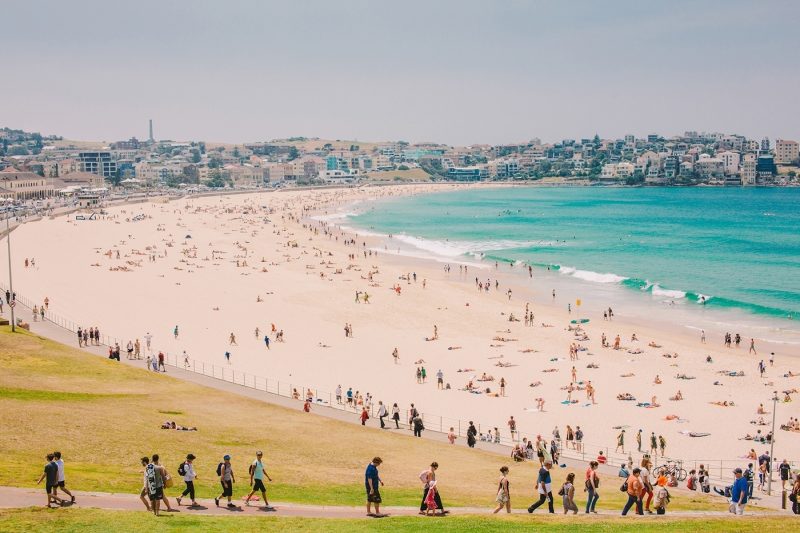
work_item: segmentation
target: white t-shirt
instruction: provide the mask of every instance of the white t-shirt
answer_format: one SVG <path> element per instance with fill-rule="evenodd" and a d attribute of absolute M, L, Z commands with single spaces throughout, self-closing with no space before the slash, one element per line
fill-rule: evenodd
<path fill-rule="evenodd" d="M 58 469 L 58 482 L 64 482 L 65 480 L 64 467 L 64 463 L 62 459 L 58 459 L 56 462 Z"/>
<path fill-rule="evenodd" d="M 650 483 L 649 476 L 650 475 L 649 470 L 645 467 L 640 467 L 641 470 L 640 475 L 640 479 L 644 485 Z"/>
<path fill-rule="evenodd" d="M 183 477 L 184 481 L 193 481 L 196 477 L 196 472 L 194 471 L 193 464 L 186 462 L 184 465 L 184 472 L 185 472 Z"/>

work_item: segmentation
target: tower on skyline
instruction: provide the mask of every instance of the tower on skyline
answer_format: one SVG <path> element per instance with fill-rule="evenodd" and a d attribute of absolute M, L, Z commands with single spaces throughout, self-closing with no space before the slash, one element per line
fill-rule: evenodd
<path fill-rule="evenodd" d="M 153 122 L 151 118 L 149 121 L 149 140 L 151 143 L 154 142 L 153 127 Z"/>

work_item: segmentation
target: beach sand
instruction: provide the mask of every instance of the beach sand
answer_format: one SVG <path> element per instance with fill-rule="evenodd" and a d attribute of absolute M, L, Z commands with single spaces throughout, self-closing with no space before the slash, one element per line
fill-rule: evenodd
<path fill-rule="evenodd" d="M 726 349 L 708 327 L 708 344 L 701 344 L 697 333 L 626 318 L 615 302 L 583 302 L 581 317 L 592 313 L 584 329 L 589 340 L 579 342 L 567 326 L 579 313 L 567 314 L 565 297 L 550 298 L 546 279 L 534 272 L 533 278 L 506 265 L 469 266 L 464 274 L 455 260 L 447 273 L 443 263 L 397 253 L 391 237 L 361 236 L 337 228 L 331 215 L 351 203 L 389 196 L 442 190 L 441 185 L 280 192 L 162 201 L 108 208 L 109 217 L 91 221 L 77 221 L 74 215 L 29 223 L 13 232 L 15 291 L 39 302 L 49 297 L 49 311 L 120 339 L 124 358 L 126 342 L 152 333 L 152 347 L 178 357 L 185 349 L 193 361 L 277 380 L 291 387 L 316 389 L 325 400 L 340 385 L 406 410 L 412 402 L 425 414 L 427 429 L 446 430 L 458 420 L 480 422 L 482 431 L 495 425 L 508 438 L 507 419 L 513 415 L 522 434 L 549 438 L 556 425 L 564 439 L 566 424 L 582 427 L 589 457 L 608 447 L 613 452 L 620 425 L 626 429 L 626 451 L 636 451 L 635 431 L 643 429 L 643 449 L 648 449 L 651 431 L 667 439 L 667 456 L 700 462 L 726 460 L 745 466 L 744 454 L 754 447 L 759 456 L 770 446 L 738 439 L 770 427 L 751 424 L 761 402 L 769 413 L 762 418 L 771 424 L 772 392 L 800 388 L 800 377 L 784 378 L 787 371 L 800 372 L 800 360 L 778 351 L 774 368 L 768 362 L 770 348 L 757 343 L 759 356 L 748 355 L 748 331 L 739 348 Z M 800 459 L 800 434 L 777 430 L 775 456 Z M 564 404 L 573 364 L 579 381 L 591 381 L 597 392 L 594 405 L 581 389 L 571 394 L 578 403 Z M 505 398 L 460 391 L 469 381 L 497 393 L 501 376 L 507 383 Z M 778 403 L 778 426 L 800 412 L 792 403 Z M 656 395 L 660 408 L 636 407 L 637 402 L 616 400 L 619 393 L 630 393 L 641 403 Z M 615 320 L 606 323 L 596 310 L 609 305 L 615 308 Z M 619 333 L 623 350 L 600 347 L 601 332 L 611 344 Z M 0 277 L 7 280 L 7 262 L 4 246 L 0 247 Z M 478 291 L 474 277 L 493 280 L 490 292 Z M 577 361 L 570 361 L 569 347 L 574 341 L 584 348 Z M 436 373 L 440 368 L 451 390 L 437 390 Z M 535 314 L 534 326 L 523 324 L 526 302 Z M 414 372 L 421 365 L 427 370 L 427 382 L 419 385 Z M 355 303 L 356 291 L 369 293 L 369 303 Z M 768 363 L 765 378 L 759 377 L 757 365 L 762 358 Z M 285 342 L 277 342 L 270 325 L 284 331 Z M 721 370 L 744 371 L 745 377 L 722 376 Z M 693 438 L 681 432 L 710 432 L 708 437 Z M 536 411 L 536 397 L 545 399 L 544 412 Z M 713 406 L 714 401 L 734 401 L 734 407 Z M 352 324 L 353 337 L 345 338 L 344 324 Z M 484 373 L 494 376 L 494 382 L 476 381 Z M 35 258 L 35 266 L 24 267 L 24 258 Z M 427 342 L 436 325 L 439 339 Z M 272 340 L 269 351 L 263 343 L 264 333 Z M 680 389 L 683 401 L 669 400 Z M 677 374 L 695 376 L 693 380 L 676 379 Z M 401 279 L 414 272 L 417 280 Z M 397 347 L 399 364 L 391 356 Z M 685 420 L 666 420 L 670 414 Z M 228 342 L 234 332 L 237 345 Z M 223 354 L 232 354 L 229 366 Z M 511 313 L 521 321 L 508 321 Z"/>

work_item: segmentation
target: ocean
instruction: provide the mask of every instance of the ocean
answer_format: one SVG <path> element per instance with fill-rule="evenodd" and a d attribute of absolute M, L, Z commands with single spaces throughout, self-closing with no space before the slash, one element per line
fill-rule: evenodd
<path fill-rule="evenodd" d="M 473 189 L 401 197 L 353 206 L 335 222 L 392 237 L 392 243 L 439 260 L 480 262 L 491 265 L 506 263 L 533 267 L 534 274 L 579 280 L 582 294 L 591 298 L 593 291 L 623 298 L 630 302 L 682 306 L 681 321 L 694 324 L 690 309 L 725 312 L 712 316 L 719 327 L 749 326 L 769 329 L 773 333 L 787 333 L 774 340 L 800 340 L 800 251 L 800 188 L 561 188 L 515 187 L 491 189 Z"/>

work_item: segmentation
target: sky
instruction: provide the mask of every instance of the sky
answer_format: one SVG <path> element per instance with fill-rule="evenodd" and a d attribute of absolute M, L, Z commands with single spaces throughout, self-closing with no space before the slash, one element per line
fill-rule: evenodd
<path fill-rule="evenodd" d="M 185 1 L 139 0 L 135 2 L 29 0 L 3 3 L 1 19 L 0 125 L 77 139 L 112 141 L 134 137 L 147 139 L 147 119 L 153 119 L 156 139 L 199 140 L 236 143 L 299 136 L 368 141 L 396 140 L 441 142 L 453 145 L 510 143 L 537 138 L 550 142 L 570 138 L 657 134 L 668 136 L 691 130 L 737 133 L 753 137 L 800 139 L 799 2 L 791 0 L 619 1 L 402 0 Z"/>

